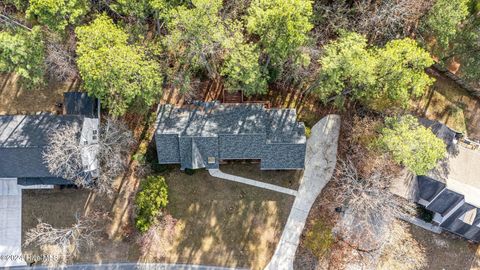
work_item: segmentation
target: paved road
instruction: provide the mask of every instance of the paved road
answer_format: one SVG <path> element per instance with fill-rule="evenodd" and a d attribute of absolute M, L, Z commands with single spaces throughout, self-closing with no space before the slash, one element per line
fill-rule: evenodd
<path fill-rule="evenodd" d="M 299 193 L 295 190 L 286 188 L 275 185 L 270 184 L 263 182 L 245 178 L 242 177 L 229 174 L 223 172 L 218 169 L 208 169 L 209 173 L 214 177 L 215 177 L 227 180 L 241 183 L 253 186 L 278 192 L 294 196 L 295 196 Z"/>
<path fill-rule="evenodd" d="M 168 264 L 158 263 L 154 264 L 134 263 L 110 263 L 105 264 L 82 264 L 68 265 L 59 269 L 74 270 L 105 270 L 103 269 L 111 270 L 245 270 L 238 268 L 230 268 L 211 266 L 198 265 L 176 264 Z M 36 266 L 32 267 L 12 267 L 11 270 L 49 270 L 54 269 L 44 266 Z"/>
<path fill-rule="evenodd" d="M 339 131 L 340 129 L 340 117 L 337 115 L 329 115 L 318 122 L 311 130 L 311 135 L 307 142 L 307 148 L 304 175 L 298 192 L 285 227 L 278 245 L 270 262 L 265 269 L 268 270 L 280 270 L 293 269 L 293 264 L 297 248 L 300 241 L 300 237 L 306 222 L 311 207 L 323 188 L 332 176 L 335 166 Z"/>

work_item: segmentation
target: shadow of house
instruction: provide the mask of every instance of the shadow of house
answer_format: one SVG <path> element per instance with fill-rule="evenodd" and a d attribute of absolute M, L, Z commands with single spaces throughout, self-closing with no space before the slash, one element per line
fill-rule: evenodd
<path fill-rule="evenodd" d="M 306 149 L 305 127 L 303 123 L 297 122 L 295 109 L 265 109 L 261 104 L 220 104 L 212 103 L 199 103 L 190 107 L 176 108 L 170 105 L 161 105 L 159 112 L 155 137 L 159 162 L 161 164 L 180 164 L 182 169 L 196 169 L 201 168 L 218 169 L 221 160 L 261 160 L 261 170 L 274 170 L 303 169 Z"/>
<path fill-rule="evenodd" d="M 48 144 L 49 135 L 53 131 L 65 126 L 75 126 L 79 127 L 79 131 L 78 136 L 80 143 L 92 144 L 98 141 L 98 121 L 95 110 L 84 115 L 80 114 L 87 111 L 85 105 L 96 103 L 93 99 L 84 97 L 80 100 L 76 99 L 69 93 L 64 97 L 67 102 L 66 110 L 73 114 L 61 115 L 48 114 L 32 115 L 8 115 L 0 116 L 0 178 L 10 178 L 17 179 L 17 183 L 21 185 L 69 185 L 73 182 L 51 174 L 43 160 L 43 153 Z M 89 163 L 84 167 L 85 172 L 93 176 L 96 171 L 96 160 L 86 159 L 85 163 Z M 78 108 L 71 108 L 75 105 Z M 86 155 L 90 157 L 93 155 Z"/>

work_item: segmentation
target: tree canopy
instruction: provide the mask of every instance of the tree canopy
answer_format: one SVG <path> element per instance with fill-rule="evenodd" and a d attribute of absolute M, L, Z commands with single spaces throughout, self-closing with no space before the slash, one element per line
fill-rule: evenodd
<path fill-rule="evenodd" d="M 89 1 L 85 0 L 30 0 L 29 5 L 26 11 L 26 17 L 32 20 L 36 20 L 41 24 L 45 25 L 51 29 L 51 30 L 60 32 L 64 30 L 69 24 L 74 25 L 84 16 L 89 12 Z"/>
<path fill-rule="evenodd" d="M 469 13 L 469 6 L 470 0 L 437 0 L 430 11 L 428 12 L 426 20 L 424 22 L 424 30 L 427 35 L 433 36 L 438 44 L 442 47 L 447 47 L 452 39 L 458 31 L 458 28 L 461 22 L 466 18 Z"/>
<path fill-rule="evenodd" d="M 313 12 L 312 1 L 308 0 L 253 0 L 247 12 L 246 23 L 246 28 L 250 34 L 256 35 L 259 39 L 259 44 L 274 65 L 282 65 L 290 56 L 298 54 L 298 48 L 306 44 L 309 38 L 308 33 L 313 27 L 311 21 Z"/>
<path fill-rule="evenodd" d="M 92 95 L 100 99 L 103 105 L 107 107 L 113 115 L 122 115 L 134 101 L 138 100 L 150 106 L 161 93 L 163 82 L 160 67 L 155 61 L 150 60 L 142 49 L 127 43 L 128 35 L 105 15 L 101 15 L 90 24 L 76 29 L 78 41 L 77 50 L 78 57 L 77 62 L 80 74 L 84 82 L 83 87 Z"/>
<path fill-rule="evenodd" d="M 317 93 L 323 101 L 334 94 L 341 98 L 347 93 L 351 93 L 352 97 L 361 101 L 373 109 L 382 110 L 387 108 L 404 107 L 408 106 L 410 98 L 421 96 L 434 81 L 425 73 L 424 69 L 432 65 L 433 61 L 428 52 L 419 47 L 414 40 L 407 38 L 388 42 L 385 47 L 368 47 L 366 37 L 355 33 L 342 31 L 339 38 L 325 46 L 324 53 L 320 59 L 321 69 L 321 81 Z"/>
<path fill-rule="evenodd" d="M 388 117 L 385 121 L 385 126 L 381 131 L 381 135 L 378 142 L 381 148 L 390 153 L 393 159 L 418 175 L 423 175 L 436 166 L 438 161 L 446 156 L 446 144 L 440 139 L 430 130 L 421 125 L 416 118 L 410 115 L 400 117 Z"/>
<path fill-rule="evenodd" d="M 29 89 L 38 87 L 44 84 L 45 66 L 44 62 L 45 56 L 45 47 L 42 38 L 42 32 L 38 27 L 34 27 L 31 32 L 25 31 L 21 31 L 16 33 L 4 32 L 0 32 L 0 72 L 14 72 L 19 76 L 23 87 Z"/>

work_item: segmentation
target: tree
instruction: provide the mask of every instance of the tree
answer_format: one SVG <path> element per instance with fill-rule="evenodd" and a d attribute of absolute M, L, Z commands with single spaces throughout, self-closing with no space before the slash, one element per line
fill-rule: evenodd
<path fill-rule="evenodd" d="M 109 194 L 113 193 L 113 183 L 118 176 L 125 172 L 127 165 L 127 157 L 130 149 L 134 141 L 131 133 L 124 124 L 116 120 L 108 119 L 102 124 L 98 143 L 85 144 L 80 141 L 78 137 L 81 131 L 79 125 L 69 125 L 63 126 L 53 131 L 49 136 L 49 142 L 43 154 L 43 158 L 51 174 L 58 176 L 71 181 L 78 186 L 92 189 L 100 193 Z M 93 154 L 98 165 L 97 173 L 86 173 L 84 167 L 84 163 L 82 159 L 85 153 Z"/>
<path fill-rule="evenodd" d="M 87 0 L 30 0 L 28 8 L 26 11 L 26 16 L 28 19 L 35 20 L 51 29 L 51 30 L 59 32 L 63 31 L 69 24 L 74 25 L 79 22 L 80 19 L 88 13 L 90 7 Z"/>
<path fill-rule="evenodd" d="M 378 56 L 377 66 L 375 71 L 376 75 L 375 83 L 364 92 L 359 92 L 359 98 L 363 100 L 373 108 L 379 110 L 384 110 L 390 107 L 399 107 L 403 108 L 407 107 L 411 98 L 417 98 L 423 95 L 428 88 L 433 84 L 434 80 L 425 73 L 425 69 L 435 63 L 428 52 L 423 49 L 413 40 L 409 38 L 398 40 L 389 41 L 384 48 L 375 50 L 375 54 Z"/>
<path fill-rule="evenodd" d="M 410 99 L 421 96 L 434 81 L 426 74 L 424 69 L 434 63 L 428 53 L 419 47 L 416 42 L 408 38 L 390 41 L 382 48 L 367 46 L 367 41 L 365 37 L 355 33 L 342 31 L 339 38 L 325 46 L 323 55 L 320 59 L 321 69 L 319 86 L 316 92 L 322 100 L 327 101 L 333 94 L 341 101 L 345 95 L 349 94 L 373 109 L 382 110 L 389 108 L 408 107 Z"/>
<path fill-rule="evenodd" d="M 428 13 L 426 19 L 423 24 L 423 32 L 427 35 L 433 37 L 438 44 L 439 45 L 444 48 L 448 47 L 452 38 L 456 35 L 460 23 L 466 18 L 469 13 L 469 6 L 470 0 L 437 0 L 430 11 Z"/>
<path fill-rule="evenodd" d="M 367 41 L 365 37 L 356 33 L 351 32 L 341 31 L 338 39 L 328 44 L 324 47 L 324 53 L 319 61 L 321 65 L 321 80 L 317 93 L 321 100 L 327 100 L 330 96 L 339 94 L 345 91 L 351 91 L 364 88 L 375 83 L 376 78 L 375 69 L 378 64 L 378 60 L 372 53 L 367 46 Z"/>
<path fill-rule="evenodd" d="M 264 94 L 267 90 L 267 83 L 259 62 L 259 57 L 260 55 L 257 47 L 253 44 L 244 42 L 242 34 L 238 38 L 234 38 L 235 41 L 226 46 L 229 51 L 221 69 L 221 75 L 225 77 L 225 81 L 226 89 L 232 91 L 243 90 L 244 94 L 248 96 L 254 94 Z"/>
<path fill-rule="evenodd" d="M 49 255 L 49 259 L 47 262 L 49 266 L 56 267 L 65 265 L 78 255 L 80 248 L 93 246 L 98 230 L 95 228 L 98 221 L 102 216 L 100 213 L 94 213 L 88 216 L 80 217 L 76 216 L 76 222 L 69 227 L 63 228 L 55 228 L 50 224 L 39 221 L 36 227 L 33 228 L 26 232 L 24 246 L 34 245 L 40 248 L 44 254 Z"/>
<path fill-rule="evenodd" d="M 358 174 L 357 169 L 351 161 L 340 161 L 333 184 L 337 199 L 342 205 L 343 213 L 341 219 L 334 228 L 334 232 L 336 236 L 357 249 L 366 252 L 370 252 L 379 249 L 389 237 L 389 229 L 396 215 L 399 211 L 395 200 L 389 189 L 393 176 L 386 173 L 380 168 L 376 171 L 366 177 L 362 177 Z"/>
<path fill-rule="evenodd" d="M 162 79 L 159 65 L 148 57 L 141 48 L 127 44 L 128 36 L 122 29 L 117 26 L 105 15 L 101 15 L 89 25 L 76 28 L 78 43 L 77 52 L 78 56 L 77 63 L 79 71 L 84 83 L 84 88 L 92 95 L 100 99 L 103 104 L 108 107 L 112 115 L 122 115 L 134 101 L 139 100 L 143 102 L 148 106 L 152 105 L 161 93 L 163 80 Z"/>
<path fill-rule="evenodd" d="M 28 89 L 36 88 L 44 85 L 45 66 L 44 62 L 45 58 L 45 49 L 41 31 L 38 27 L 34 27 L 31 32 L 26 32 L 22 30 L 16 33 L 0 32 L 0 72 L 14 72 L 20 76 L 20 81 L 23 86 Z"/>
<path fill-rule="evenodd" d="M 268 58 L 274 66 L 282 66 L 286 60 L 293 55 L 298 55 L 298 48 L 306 44 L 308 40 L 308 33 L 314 27 L 310 21 L 312 17 L 312 1 L 308 0 L 253 0 L 248 10 L 248 14 L 246 20 L 246 27 L 248 32 L 258 37 L 261 48 L 268 54 Z M 267 67 L 269 62 L 267 59 Z"/>
<path fill-rule="evenodd" d="M 419 124 L 418 120 L 410 114 L 402 117 L 388 117 L 385 121 L 385 126 L 381 131 L 381 135 L 378 140 L 379 146 L 385 151 L 389 153 L 396 162 L 406 167 L 417 175 L 423 175 L 436 166 L 438 161 L 446 156 L 446 148 L 445 144 L 442 140 L 435 136 L 432 131 Z"/>
<path fill-rule="evenodd" d="M 157 221 L 144 233 L 140 235 L 137 241 L 142 255 L 142 259 L 146 261 L 159 260 L 165 258 L 167 254 L 168 249 L 172 246 L 176 232 L 175 227 L 178 221 L 179 220 L 175 219 L 170 215 L 164 215 L 161 220 Z"/>
<path fill-rule="evenodd" d="M 137 195 L 135 200 L 136 212 L 135 225 L 141 232 L 145 232 L 149 230 L 151 226 L 155 223 L 158 216 L 162 213 L 162 209 L 166 207 L 168 203 L 168 188 L 167 184 L 165 180 L 162 176 L 148 176 L 142 183 L 140 190 Z"/>
<path fill-rule="evenodd" d="M 170 59 L 174 66 L 172 82 L 179 81 L 182 89 L 189 89 L 188 84 L 192 75 L 201 71 L 205 71 L 210 78 L 216 78 L 219 73 L 219 67 L 223 53 L 223 43 L 227 37 L 227 32 L 226 27 L 219 15 L 219 11 L 222 6 L 222 0 L 216 0 L 212 1 L 206 0 L 192 0 L 193 7 L 180 6 L 172 10 L 169 15 L 169 19 L 167 26 L 169 33 L 165 38 L 165 45 Z"/>
<path fill-rule="evenodd" d="M 74 78 L 78 75 L 78 71 L 75 63 L 74 52 L 73 46 L 69 46 L 60 41 L 60 38 L 54 34 L 48 33 L 46 39 L 46 55 L 45 59 L 46 69 L 49 75 L 54 78 L 58 81 L 65 81 L 69 79 Z"/>

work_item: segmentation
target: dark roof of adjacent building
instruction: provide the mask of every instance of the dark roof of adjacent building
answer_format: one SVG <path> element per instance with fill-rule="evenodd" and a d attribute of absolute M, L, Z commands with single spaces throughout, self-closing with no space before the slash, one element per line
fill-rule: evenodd
<path fill-rule="evenodd" d="M 446 229 L 452 232 L 478 242 L 480 241 L 480 210 L 472 205 L 467 203 L 464 203 L 441 224 L 441 227 Z M 465 222 L 462 217 L 469 211 L 474 211 L 475 216 L 471 225 Z"/>
<path fill-rule="evenodd" d="M 88 94 L 84 92 L 64 92 L 64 104 L 67 115 L 82 115 L 88 117 L 93 118 L 98 116 L 97 109 L 98 104 L 98 100 L 94 98 L 88 96 Z"/>
<path fill-rule="evenodd" d="M 42 153 L 48 142 L 48 133 L 64 125 L 77 125 L 81 126 L 83 121 L 83 116 L 65 115 L 55 115 L 45 114 L 43 115 L 26 115 L 0 116 L 0 177 L 12 178 L 29 177 L 55 177 L 51 175 L 43 162 Z"/>
<path fill-rule="evenodd" d="M 417 176 L 417 184 L 418 186 L 416 194 L 416 200 L 422 199 L 428 202 L 430 202 L 436 196 L 444 189 L 446 185 L 443 183 L 435 180 L 427 176 Z"/>
<path fill-rule="evenodd" d="M 442 215 L 443 216 L 451 210 L 459 203 L 464 199 L 464 196 L 460 194 L 450 190 L 446 189 L 444 189 L 441 193 L 437 195 L 435 199 L 426 207 L 428 210 L 433 211 Z"/>
<path fill-rule="evenodd" d="M 306 140 L 304 124 L 296 121 L 296 113 L 294 109 L 275 109 L 267 110 L 260 104 L 237 104 L 233 105 L 198 106 L 191 108 L 177 108 L 170 105 L 162 105 L 158 117 L 158 125 L 157 134 L 177 134 L 182 137 L 215 137 L 221 135 L 266 134 L 268 143 L 305 143 Z"/>

